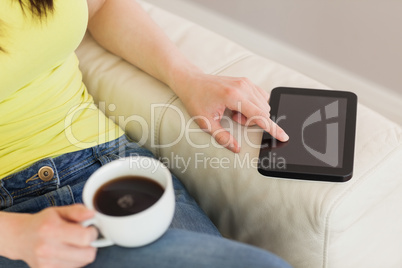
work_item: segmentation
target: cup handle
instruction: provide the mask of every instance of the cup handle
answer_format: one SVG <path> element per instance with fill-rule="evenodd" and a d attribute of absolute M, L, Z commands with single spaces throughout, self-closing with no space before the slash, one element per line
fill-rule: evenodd
<path fill-rule="evenodd" d="M 105 247 L 114 245 L 114 243 L 110 240 L 106 238 L 102 237 L 98 237 L 96 241 L 91 242 L 91 246 L 99 248 L 100 247 Z M 99 230 L 97 222 L 95 218 L 94 218 L 81 222 L 81 224 L 82 226 L 87 227 L 92 225 L 94 226 Z"/>

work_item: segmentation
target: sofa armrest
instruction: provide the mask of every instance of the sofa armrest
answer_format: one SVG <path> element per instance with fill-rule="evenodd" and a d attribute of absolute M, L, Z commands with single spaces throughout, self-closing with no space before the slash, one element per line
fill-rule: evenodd
<path fill-rule="evenodd" d="M 230 120 L 223 120 L 223 125 L 231 130 L 242 146 L 241 153 L 235 154 L 217 145 L 209 135 L 201 131 L 189 117 L 177 96 L 165 85 L 100 47 L 88 34 L 77 51 L 81 64 L 85 84 L 103 111 L 123 127 L 130 136 L 152 151 L 178 176 L 225 236 L 265 248 L 279 255 L 296 267 L 310 268 L 321 267 L 401 267 L 402 229 L 402 161 L 401 129 L 395 124 L 362 105 L 358 105 L 358 115 L 354 175 L 350 181 L 345 183 L 335 183 L 281 179 L 263 176 L 258 173 L 256 166 L 262 132 L 257 127 L 246 128 Z M 279 86 L 327 88 L 322 84 L 275 62 L 258 56 L 222 37 L 178 17 L 146 3 L 141 3 L 144 7 L 187 57 L 207 73 L 232 76 L 246 76 L 267 91 Z"/>

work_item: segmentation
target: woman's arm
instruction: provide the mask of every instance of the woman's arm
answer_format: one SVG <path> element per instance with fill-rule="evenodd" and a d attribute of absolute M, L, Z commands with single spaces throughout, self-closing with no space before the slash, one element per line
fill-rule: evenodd
<path fill-rule="evenodd" d="M 177 94 L 184 104 L 190 115 L 199 117 L 196 121 L 202 129 L 214 136 L 218 143 L 235 152 L 240 150 L 236 141 L 220 124 L 221 119 L 226 108 L 236 112 L 232 118 L 241 124 L 255 123 L 281 141 L 285 141 L 289 138 L 284 131 L 269 119 L 270 108 L 267 102 L 269 95 L 246 78 L 238 78 L 208 75 L 204 73 L 185 58 L 159 27 L 140 6 L 135 0 L 88 0 L 90 15 L 89 30 L 93 36 L 102 46 L 165 83 Z"/>

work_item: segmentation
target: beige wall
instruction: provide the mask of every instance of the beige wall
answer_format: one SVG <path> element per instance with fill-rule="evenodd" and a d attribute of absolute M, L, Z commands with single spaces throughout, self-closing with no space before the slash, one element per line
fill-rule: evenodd
<path fill-rule="evenodd" d="M 398 92 L 402 94 L 402 0 L 366 0 L 362 1 L 344 0 L 337 1 L 307 0 L 302 1 L 298 0 L 186 0 L 215 10 L 282 41 L 290 44 L 315 56 L 338 66 L 368 80 Z"/>

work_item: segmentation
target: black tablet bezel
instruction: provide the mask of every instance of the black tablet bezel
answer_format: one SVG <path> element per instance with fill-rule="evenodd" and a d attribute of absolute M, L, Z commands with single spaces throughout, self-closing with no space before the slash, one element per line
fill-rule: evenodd
<path fill-rule="evenodd" d="M 339 98 L 343 98 L 347 101 L 344 143 L 343 154 L 343 163 L 340 167 L 328 167 L 303 165 L 287 164 L 285 169 L 281 168 L 277 168 L 271 164 L 269 169 L 265 168 L 261 165 L 263 157 L 275 151 L 271 149 L 274 142 L 281 144 L 265 131 L 263 135 L 260 152 L 258 170 L 262 175 L 275 177 L 322 181 L 343 182 L 347 181 L 352 177 L 353 171 L 356 124 L 357 104 L 357 97 L 354 93 L 345 91 L 340 91 L 317 89 L 300 88 L 286 87 L 277 87 L 272 90 L 269 103 L 271 107 L 271 119 L 277 118 L 280 100 L 282 94 L 288 94 L 304 96 L 315 96 Z M 266 157 L 263 160 L 266 161 Z"/>

